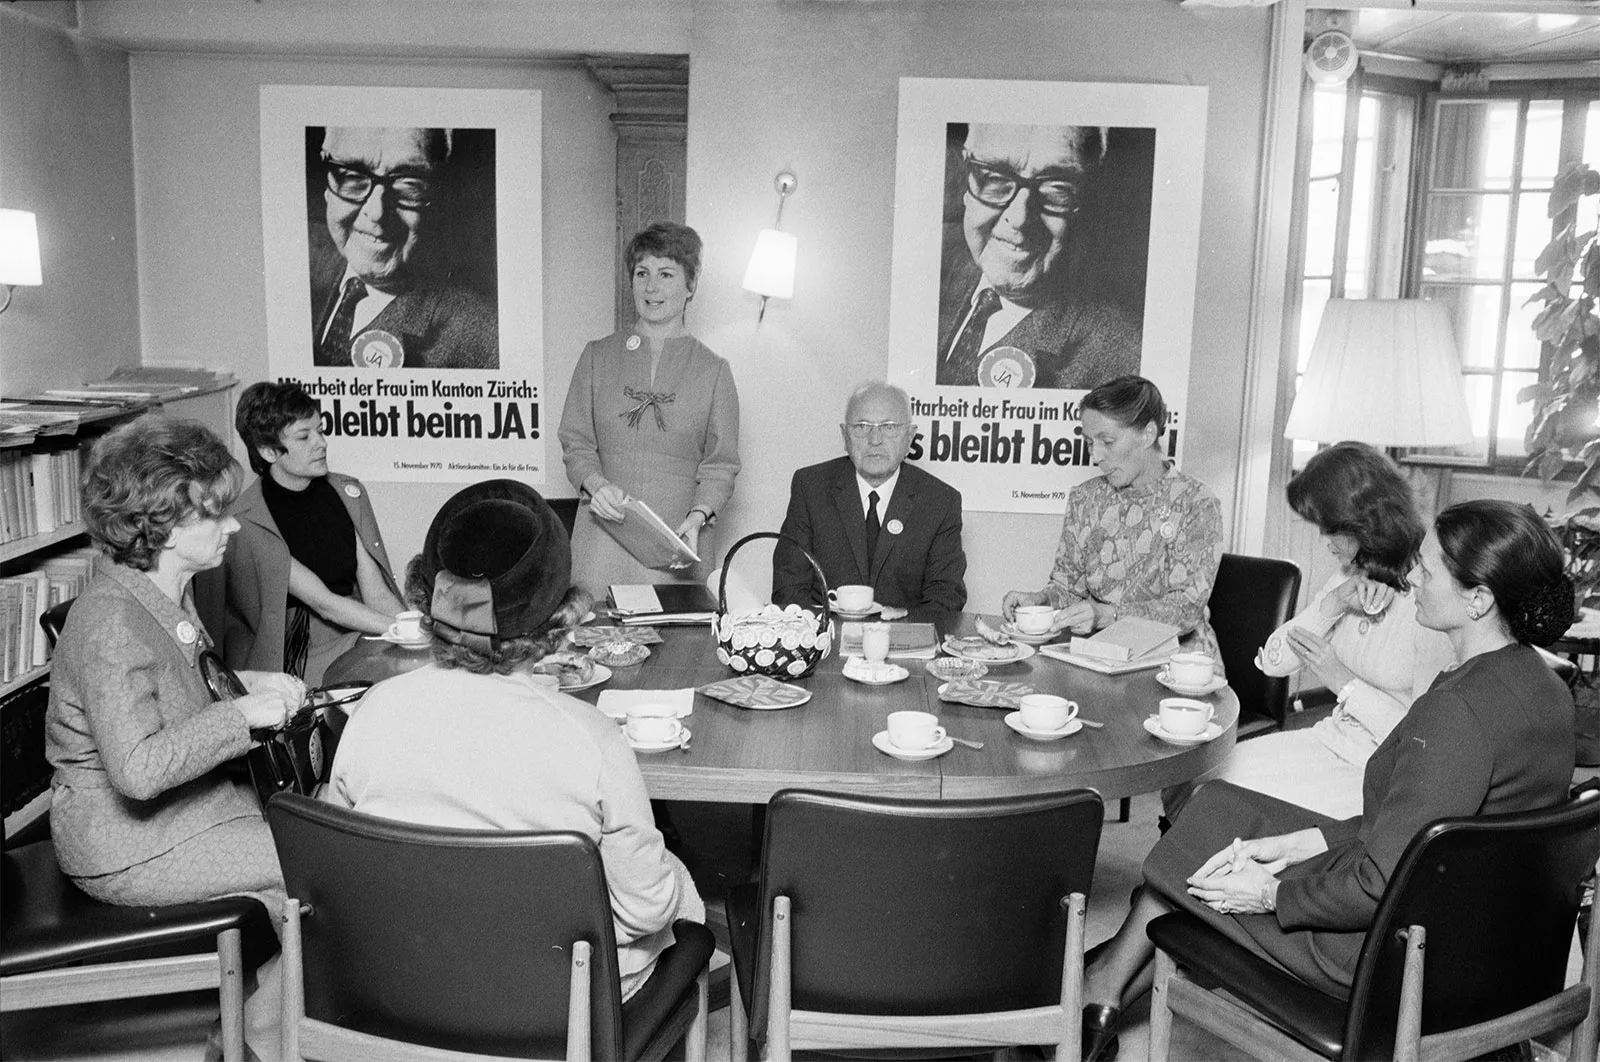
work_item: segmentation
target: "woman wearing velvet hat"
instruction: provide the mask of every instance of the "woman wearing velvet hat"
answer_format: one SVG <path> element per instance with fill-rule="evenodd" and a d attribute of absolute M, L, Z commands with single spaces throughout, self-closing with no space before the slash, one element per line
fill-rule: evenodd
<path fill-rule="evenodd" d="M 1549 807 L 1566 797 L 1575 756 L 1572 697 L 1531 646 L 1548 644 L 1563 634 L 1574 616 L 1574 596 L 1556 537 L 1530 507 L 1495 500 L 1456 504 L 1438 516 L 1411 574 L 1417 622 L 1448 637 L 1456 660 L 1410 708 L 1366 761 L 1362 815 L 1340 821 L 1226 782 L 1208 783 L 1188 804 L 1144 862 L 1145 885 L 1116 936 L 1100 949 L 1085 971 L 1083 1059 L 1114 1059 L 1121 1008 L 1149 987 L 1154 948 L 1145 931 L 1150 920 L 1177 907 L 1193 913 L 1229 939 L 1329 996 L 1347 997 L 1365 936 L 1388 880 L 1412 839 L 1431 822 L 1447 817 L 1509 813 Z"/>
<path fill-rule="evenodd" d="M 570 585 L 570 546 L 560 520 L 536 491 L 516 481 L 494 480 L 467 487 L 449 500 L 431 523 L 422 553 L 409 566 L 407 592 L 427 614 L 434 641 L 434 663 L 374 686 L 342 734 L 327 799 L 363 812 L 426 825 L 481 829 L 579 831 L 595 840 L 602 856 L 614 918 L 623 997 L 642 987 L 662 953 L 674 943 L 672 923 L 677 918 L 704 921 L 704 906 L 682 864 L 665 850 L 636 759 L 615 722 L 580 700 L 559 692 L 553 679 L 531 670 L 558 647 L 588 601 Z"/>

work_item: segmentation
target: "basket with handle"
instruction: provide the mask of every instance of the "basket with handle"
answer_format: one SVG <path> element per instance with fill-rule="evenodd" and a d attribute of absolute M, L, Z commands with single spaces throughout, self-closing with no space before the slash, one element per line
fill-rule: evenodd
<path fill-rule="evenodd" d="M 762 674 L 786 681 L 807 677 L 828 653 L 832 643 L 831 611 L 827 603 L 828 582 L 815 558 L 796 540 L 779 532 L 755 532 L 737 541 L 724 556 L 713 628 L 716 639 L 718 660 L 739 675 Z M 821 613 L 793 604 L 783 607 L 772 604 L 731 614 L 727 602 L 727 580 L 734 556 L 740 548 L 756 539 L 786 540 L 802 554 L 811 565 L 824 593 Z"/>

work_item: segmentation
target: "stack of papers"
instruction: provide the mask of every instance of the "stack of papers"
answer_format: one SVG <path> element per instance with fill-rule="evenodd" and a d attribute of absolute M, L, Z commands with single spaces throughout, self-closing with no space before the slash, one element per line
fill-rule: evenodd
<path fill-rule="evenodd" d="M 937 655 L 938 641 L 936 628 L 931 623 L 899 623 L 889 626 L 890 642 L 888 656 L 892 659 L 914 659 L 931 660 Z M 862 641 L 863 622 L 858 621 L 842 622 L 840 650 L 841 656 L 864 656 Z"/>
<path fill-rule="evenodd" d="M 612 614 L 622 625 L 688 625 L 710 623 L 716 611 L 716 603 L 709 590 L 698 584 L 629 584 L 611 586 L 609 590 L 613 605 Z"/>

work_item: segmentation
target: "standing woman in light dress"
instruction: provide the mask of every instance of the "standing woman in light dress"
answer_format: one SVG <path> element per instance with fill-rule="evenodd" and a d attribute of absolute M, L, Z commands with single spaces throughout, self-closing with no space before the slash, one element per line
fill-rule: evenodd
<path fill-rule="evenodd" d="M 569 480 L 589 502 L 588 512 L 577 517 L 572 542 L 574 583 L 596 598 L 603 598 L 611 584 L 702 582 L 710 568 L 709 545 L 702 533 L 730 498 L 740 466 L 738 447 L 739 405 L 729 364 L 689 334 L 684 317 L 699 277 L 702 241 L 692 228 L 661 221 L 637 233 L 626 249 L 637 316 L 633 327 L 589 343 L 580 356 L 570 384 L 558 433 Z M 601 521 L 621 521 L 628 496 L 645 501 L 705 562 L 670 573 L 643 567 L 601 527 Z"/>
<path fill-rule="evenodd" d="M 1105 628 L 1123 616 L 1137 616 L 1176 626 L 1183 649 L 1208 653 L 1222 667 L 1216 639 L 1208 621 L 1207 605 L 1223 551 L 1220 501 L 1203 483 L 1174 468 L 1159 444 L 1166 429 L 1167 409 L 1158 388 L 1147 379 L 1131 375 L 1116 378 L 1091 390 L 1082 401 L 1082 431 L 1091 444 L 1100 475 L 1070 490 L 1054 566 L 1047 584 L 1040 591 L 1009 591 L 1001 604 L 1005 618 L 1012 621 L 1019 605 L 1047 605 L 1058 610 L 1051 630 L 1087 634 Z"/>

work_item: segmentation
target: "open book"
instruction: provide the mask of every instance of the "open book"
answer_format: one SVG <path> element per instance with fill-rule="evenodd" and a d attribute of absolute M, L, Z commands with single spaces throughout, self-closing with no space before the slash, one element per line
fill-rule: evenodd
<path fill-rule="evenodd" d="M 644 501 L 629 496 L 623 504 L 624 518 L 620 523 L 602 519 L 594 521 L 646 568 L 663 570 L 686 567 L 699 562 L 700 558 Z"/>

